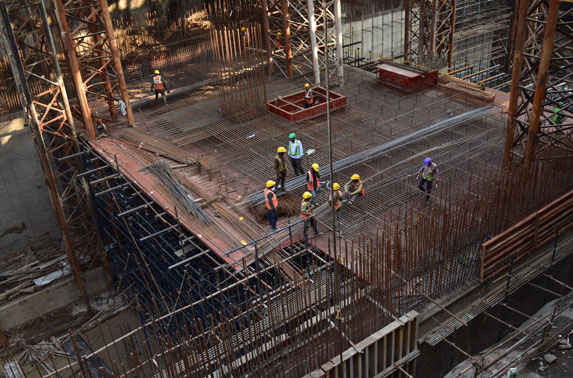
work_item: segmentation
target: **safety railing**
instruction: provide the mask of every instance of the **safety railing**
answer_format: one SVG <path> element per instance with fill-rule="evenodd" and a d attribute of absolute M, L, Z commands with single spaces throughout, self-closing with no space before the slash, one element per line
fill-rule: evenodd
<path fill-rule="evenodd" d="M 484 281 L 496 275 L 505 269 L 512 263 L 516 262 L 525 257 L 535 249 L 554 238 L 556 234 L 564 231 L 573 225 L 573 190 L 527 217 L 515 225 L 482 244 L 480 274 L 480 279 Z"/>

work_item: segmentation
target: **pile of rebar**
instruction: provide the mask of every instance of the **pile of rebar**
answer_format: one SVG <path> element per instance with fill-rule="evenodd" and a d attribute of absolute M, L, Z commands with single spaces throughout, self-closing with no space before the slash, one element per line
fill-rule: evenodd
<path fill-rule="evenodd" d="M 150 171 L 164 184 L 166 189 L 170 194 L 175 202 L 179 205 L 177 209 L 197 218 L 204 224 L 208 224 L 212 222 L 209 215 L 199 206 L 196 203 L 192 195 L 183 185 L 177 177 L 170 166 L 164 160 L 160 160 L 153 163 L 149 166 Z"/>

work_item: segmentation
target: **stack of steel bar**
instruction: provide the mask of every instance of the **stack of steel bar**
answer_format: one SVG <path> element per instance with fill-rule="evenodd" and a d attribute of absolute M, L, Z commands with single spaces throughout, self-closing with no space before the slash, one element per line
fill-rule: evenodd
<path fill-rule="evenodd" d="M 135 128 L 126 128 L 119 135 L 119 139 L 139 149 L 142 149 L 184 164 L 191 164 L 198 163 L 197 158 L 188 152 L 177 147 L 171 143 L 156 136 L 147 134 L 142 131 Z"/>
<path fill-rule="evenodd" d="M 149 168 L 154 175 L 158 177 L 165 186 L 165 187 L 175 201 L 180 205 L 179 209 L 187 212 L 197 218 L 203 223 L 208 224 L 212 222 L 210 217 L 201 207 L 197 205 L 192 195 L 183 185 L 179 180 L 169 165 L 163 159 L 150 164 Z"/>

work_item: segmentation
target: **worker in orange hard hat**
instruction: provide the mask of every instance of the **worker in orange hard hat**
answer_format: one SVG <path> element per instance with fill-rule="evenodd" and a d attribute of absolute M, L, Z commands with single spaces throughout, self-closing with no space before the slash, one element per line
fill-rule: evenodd
<path fill-rule="evenodd" d="M 309 83 L 307 83 L 304 85 L 305 89 L 304 97 L 305 103 L 305 109 L 308 108 L 312 107 L 314 104 L 314 96 L 311 88 Z"/>
<path fill-rule="evenodd" d="M 152 79 L 151 89 L 150 90 L 155 93 L 155 101 L 157 104 L 159 94 L 161 94 L 165 105 L 167 105 L 166 95 L 165 92 L 169 93 L 170 92 L 167 87 L 167 84 L 163 76 L 161 75 L 159 70 L 155 70 L 154 75 Z"/>
<path fill-rule="evenodd" d="M 301 203 L 301 219 L 304 220 L 304 236 L 306 240 L 308 237 L 308 230 L 309 226 L 313 228 L 314 233 L 318 236 L 322 235 L 322 233 L 318 231 L 316 221 L 314 218 L 314 215 L 312 211 L 312 206 L 310 202 L 312 195 L 309 191 L 303 192 L 303 199 Z"/>
<path fill-rule="evenodd" d="M 264 193 L 265 200 L 265 204 L 267 209 L 267 217 L 272 230 L 276 230 L 276 226 L 278 215 L 277 216 L 278 203 L 278 199 L 276 193 L 274 192 L 275 182 L 272 180 L 267 180 L 266 187 Z"/>
<path fill-rule="evenodd" d="M 364 185 L 360 178 L 359 174 L 353 174 L 350 181 L 345 184 L 345 192 L 347 199 L 347 203 L 352 204 L 359 197 L 364 197 Z"/>
<path fill-rule="evenodd" d="M 276 157 L 275 155 L 274 165 L 278 184 L 277 191 L 281 191 L 286 192 L 285 185 L 285 181 L 287 173 L 288 168 L 286 162 L 286 148 L 282 146 L 278 147 Z"/>
<path fill-rule="evenodd" d="M 317 163 L 313 163 L 310 169 L 307 173 L 306 179 L 307 185 L 307 189 L 312 195 L 310 202 L 314 207 L 316 200 L 316 195 L 320 188 L 320 181 L 319 166 Z"/>

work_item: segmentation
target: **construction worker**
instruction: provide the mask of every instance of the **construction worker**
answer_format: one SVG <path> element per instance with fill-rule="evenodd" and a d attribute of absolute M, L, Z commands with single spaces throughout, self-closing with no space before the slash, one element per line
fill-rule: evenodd
<path fill-rule="evenodd" d="M 266 184 L 266 188 L 264 192 L 266 208 L 267 208 L 267 217 L 272 230 L 276 230 L 277 216 L 278 200 L 276 195 L 274 191 L 274 187 L 276 183 L 272 180 L 268 180 Z"/>
<path fill-rule="evenodd" d="M 307 173 L 306 179 L 307 185 L 307 190 L 313 195 L 310 201 L 313 207 L 315 204 L 316 199 L 316 195 L 320 188 L 320 181 L 319 166 L 317 163 L 313 163 L 310 170 Z"/>
<path fill-rule="evenodd" d="M 347 198 L 347 202 L 352 205 L 358 197 L 364 197 L 364 185 L 360 178 L 359 174 L 353 174 L 350 181 L 345 184 L 345 194 Z"/>
<path fill-rule="evenodd" d="M 243 26 L 242 28 L 241 26 L 241 34 L 243 39 L 247 44 L 249 41 L 249 37 L 248 33 L 247 28 Z"/>
<path fill-rule="evenodd" d="M 329 196 L 329 206 L 334 208 L 335 213 L 337 222 L 339 221 L 339 210 L 342 204 L 343 196 L 341 192 L 340 191 L 340 186 L 338 183 L 334 183 L 332 187 L 333 191 Z M 333 202 L 333 195 L 334 197 L 334 205 Z"/>
<path fill-rule="evenodd" d="M 159 94 L 161 94 L 165 105 L 167 105 L 166 95 L 165 92 L 169 93 L 170 92 L 167 87 L 167 84 L 165 80 L 162 75 L 161 75 L 159 70 L 155 70 L 154 73 L 151 86 L 151 91 L 155 93 L 155 101 L 157 104 Z"/>
<path fill-rule="evenodd" d="M 289 140 L 288 155 L 290 160 L 293 167 L 294 173 L 296 177 L 300 174 L 304 174 L 304 171 L 302 167 L 301 160 L 304 154 L 303 147 L 301 141 L 296 139 L 296 134 L 292 132 L 289 136 L 290 142 Z"/>
<path fill-rule="evenodd" d="M 305 109 L 308 108 L 312 107 L 314 104 L 314 96 L 309 83 L 307 83 L 304 85 L 305 89 L 304 97 L 305 103 Z"/>
<path fill-rule="evenodd" d="M 303 199 L 301 203 L 301 219 L 305 220 L 304 225 L 304 236 L 306 240 L 308 237 L 308 227 L 311 226 L 315 234 L 319 236 L 323 234 L 317 230 L 317 226 L 316 221 L 312 212 L 312 206 L 310 202 L 312 195 L 310 192 L 307 191 L 303 193 Z"/>
<path fill-rule="evenodd" d="M 286 192 L 285 185 L 285 181 L 287 172 L 286 155 L 286 148 L 281 146 L 277 150 L 277 154 L 274 162 L 275 170 L 278 184 L 277 192 L 280 191 Z"/>
<path fill-rule="evenodd" d="M 101 137 L 105 137 L 107 136 L 106 131 L 107 131 L 107 127 L 101 118 L 97 117 L 96 120 L 96 127 L 99 132 L 98 138 Z"/>
<path fill-rule="evenodd" d="M 550 118 L 553 124 L 556 125 L 561 124 L 563 119 L 562 110 L 560 107 L 564 106 L 562 101 L 559 101 L 558 104 L 560 106 L 556 106 L 553 108 L 553 112 L 551 118 Z"/>
<path fill-rule="evenodd" d="M 276 46 L 280 49 L 282 49 L 283 46 L 282 41 L 282 33 L 279 31 L 275 37 L 274 39 Z"/>
<path fill-rule="evenodd" d="M 432 162 L 432 159 L 428 157 L 424 160 L 424 164 L 419 170 L 416 179 L 419 179 L 421 173 L 421 178 L 418 187 L 421 191 L 426 193 L 426 203 L 429 204 L 432 186 L 435 179 L 436 188 L 439 180 L 439 173 L 438 168 L 436 164 Z M 424 184 L 426 185 L 426 189 L 424 189 Z"/>

